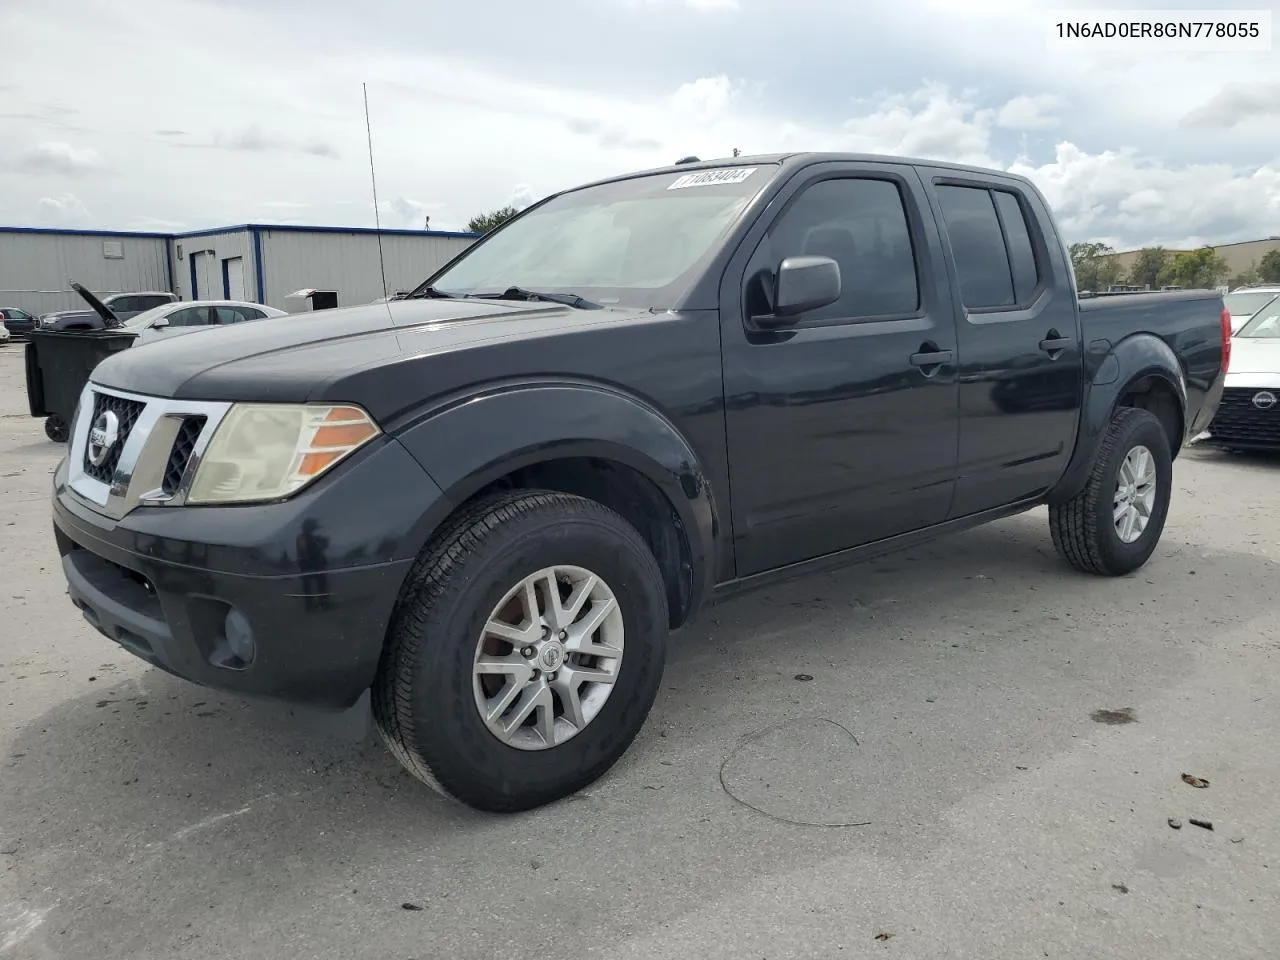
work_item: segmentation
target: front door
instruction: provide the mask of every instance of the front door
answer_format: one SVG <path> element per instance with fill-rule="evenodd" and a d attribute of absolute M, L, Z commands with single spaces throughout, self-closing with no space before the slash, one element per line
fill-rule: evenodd
<path fill-rule="evenodd" d="M 954 485 L 957 442 L 957 395 L 954 314 L 937 281 L 943 271 L 940 242 L 920 180 L 909 165 L 829 163 L 801 169 L 770 206 L 780 212 L 753 227 L 726 272 L 721 292 L 723 363 L 736 573 L 740 577 L 878 540 L 943 521 L 948 514 Z M 752 326 L 751 317 L 768 313 L 772 280 L 783 258 L 808 254 L 832 257 L 841 268 L 842 294 L 837 302 L 802 315 L 794 326 L 770 332 Z"/>
<path fill-rule="evenodd" d="M 995 178 L 985 181 L 937 170 L 926 172 L 944 226 L 959 291 L 957 331 L 960 371 L 960 435 L 958 475 L 952 517 L 957 518 L 1044 495 L 1064 472 L 1074 446 L 1083 389 L 1083 357 L 1075 296 L 1064 259 L 1040 227 L 1050 222 L 1040 199 L 1014 182 Z"/>

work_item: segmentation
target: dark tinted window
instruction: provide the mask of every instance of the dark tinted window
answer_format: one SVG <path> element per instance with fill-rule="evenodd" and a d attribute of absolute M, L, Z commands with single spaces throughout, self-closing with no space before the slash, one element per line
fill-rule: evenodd
<path fill-rule="evenodd" d="M 261 318 L 263 314 L 259 311 L 243 307 L 216 307 L 217 320 L 219 324 L 233 324 Z"/>
<path fill-rule="evenodd" d="M 207 325 L 209 321 L 210 308 L 201 307 L 193 307 L 180 310 L 170 314 L 167 318 L 170 326 L 198 326 Z"/>
<path fill-rule="evenodd" d="M 955 261 L 962 301 L 966 307 L 971 309 L 1014 305 L 1015 301 L 1010 265 L 992 196 L 987 189 L 950 186 L 939 186 L 938 195 L 943 210 L 945 227 Z"/>
<path fill-rule="evenodd" d="M 129 308 L 141 311 L 147 310 L 173 302 L 173 298 L 162 295 L 144 295 L 131 298 L 136 305 Z"/>
<path fill-rule="evenodd" d="M 800 255 L 819 255 L 833 258 L 841 269 L 842 293 L 839 301 L 804 315 L 806 320 L 855 318 L 915 313 L 919 305 L 917 274 L 906 213 L 898 186 L 890 181 L 852 178 L 821 181 L 805 189 L 774 226 L 766 241 L 770 259 L 763 267 L 773 272 L 784 258 Z"/>
<path fill-rule="evenodd" d="M 1018 199 L 1014 194 L 1003 191 L 994 191 L 993 195 L 1003 224 L 1011 266 L 1016 302 L 1020 304 L 1027 302 L 1039 282 L 1039 278 L 1033 245 L 1024 211 Z"/>

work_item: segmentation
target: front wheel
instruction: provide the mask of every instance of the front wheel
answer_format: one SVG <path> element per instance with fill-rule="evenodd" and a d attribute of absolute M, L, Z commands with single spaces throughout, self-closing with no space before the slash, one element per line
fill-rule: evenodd
<path fill-rule="evenodd" d="M 512 812 L 539 806 L 575 792 L 603 775 L 624 753 L 645 722 L 662 678 L 668 625 L 665 585 L 656 561 L 639 533 L 615 512 L 591 500 L 559 493 L 524 491 L 482 500 L 460 514 L 433 540 L 411 572 L 391 626 L 372 701 L 378 729 L 391 751 L 412 774 L 442 793 L 485 811 Z"/>
<path fill-rule="evenodd" d="M 1103 440 L 1095 466 L 1083 490 L 1068 502 L 1050 505 L 1050 524 L 1053 542 L 1058 553 L 1079 571 L 1118 577 L 1144 566 L 1160 539 L 1171 498 L 1172 476 L 1172 457 L 1168 438 L 1159 419 L 1147 410 L 1125 407 L 1116 411 Z"/>

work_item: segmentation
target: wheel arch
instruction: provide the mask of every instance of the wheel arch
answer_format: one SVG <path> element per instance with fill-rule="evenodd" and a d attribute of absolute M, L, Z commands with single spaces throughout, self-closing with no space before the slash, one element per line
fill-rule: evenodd
<path fill-rule="evenodd" d="M 649 545 L 663 573 L 673 629 L 688 622 L 711 591 L 719 515 L 714 497 L 691 444 L 665 415 L 639 398 L 599 385 L 555 383 L 498 387 L 457 402 L 424 417 L 397 436 L 446 496 L 418 525 L 410 539 L 424 546 L 448 518 L 465 505 L 494 492 L 515 489 L 544 489 L 583 496 L 612 508 L 636 528 Z"/>
<path fill-rule="evenodd" d="M 1047 499 L 1051 503 L 1066 502 L 1082 490 L 1087 481 L 1109 424 L 1116 411 L 1123 407 L 1138 407 L 1152 412 L 1165 428 L 1172 456 L 1177 457 L 1185 441 L 1187 397 L 1186 377 L 1177 356 L 1167 343 L 1153 334 L 1141 333 L 1130 336 L 1114 345 L 1097 367 L 1086 389 L 1074 451 L 1067 469 Z"/>

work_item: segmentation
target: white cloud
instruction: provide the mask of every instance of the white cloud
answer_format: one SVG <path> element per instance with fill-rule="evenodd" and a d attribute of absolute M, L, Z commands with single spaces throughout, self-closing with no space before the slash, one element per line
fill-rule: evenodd
<path fill-rule="evenodd" d="M 78 147 L 63 141 L 39 142 L 24 150 L 18 155 L 15 165 L 20 170 L 36 175 L 50 174 L 72 176 L 96 170 L 102 166 L 102 158 L 94 148 Z"/>
<path fill-rule="evenodd" d="M 1042 184 L 1071 239 L 1111 238 L 1121 245 L 1199 237 L 1220 241 L 1275 233 L 1280 140 L 1275 137 L 1275 59 L 1269 55 L 1104 57 L 1044 48 L 1044 11 L 1076 0 L 869 0 L 853 6 L 814 0 L 750 0 L 737 16 L 727 0 L 589 0 L 570 18 L 552 18 L 516 0 L 431 8 L 369 0 L 355 8 L 341 0 L 312 0 L 299 18 L 300 0 L 251 5 L 245 0 L 144 0 L 112 5 L 96 0 L 52 0 L 5 10 L 5 39 L 14 49 L 147 49 L 145 60 L 124 58 L 102 84 L 92 65 L 73 59 L 53 71 L 16 74 L 0 108 L 10 150 L 0 158 L 0 197 L 19 222 L 64 222 L 117 228 L 140 222 L 176 222 L 195 228 L 273 217 L 297 222 L 372 225 L 361 81 L 368 81 L 383 225 L 448 228 L 508 202 L 518 206 L 578 183 L 696 155 L 706 158 L 778 150 L 832 149 L 906 155 L 1018 169 Z M 449 44 L 443 38 L 477 35 L 495 22 L 520 41 L 513 46 Z M 304 51 L 339 36 L 343 53 L 318 63 Z M 156 77 L 199 77 L 196 83 L 156 83 Z M 934 82 L 921 83 L 917 63 L 927 63 Z M 174 46 L 173 35 L 199 37 L 199 43 Z M 394 34 L 377 27 L 390 18 L 398 24 Z"/>
<path fill-rule="evenodd" d="M 1004 104 L 998 112 L 996 122 L 1001 127 L 1018 130 L 1032 130 L 1049 128 L 1059 126 L 1059 121 L 1052 112 L 1061 107 L 1061 98 L 1051 94 L 1041 95 L 1022 95 L 1015 97 Z"/>
<path fill-rule="evenodd" d="M 1057 145 L 1054 161 L 1037 166 L 1021 163 L 1012 165 L 1012 171 L 1029 177 L 1038 185 L 1053 208 L 1063 231 L 1072 239 L 1105 238 L 1120 248 L 1160 244 L 1181 246 L 1259 238 L 1274 233 L 1274 225 L 1280 218 L 1280 164 L 1269 164 L 1246 172 L 1221 163 L 1175 167 L 1144 157 L 1133 150 L 1105 151 L 1091 155 L 1067 141 Z"/>
<path fill-rule="evenodd" d="M 84 203 L 74 195 L 65 193 L 56 197 L 41 197 L 37 203 L 37 219 L 42 225 L 73 228 L 89 226 L 91 222 L 90 214 Z"/>
<path fill-rule="evenodd" d="M 1276 118 L 1280 118 L 1280 83 L 1245 84 L 1233 83 L 1227 85 L 1209 100 L 1187 113 L 1181 120 L 1185 126 L 1224 129 L 1229 129 L 1253 120 L 1266 120 L 1274 127 Z"/>
<path fill-rule="evenodd" d="M 526 183 L 517 184 L 513 187 L 508 201 L 510 205 L 522 210 L 535 202 L 539 199 L 531 187 Z"/>
<path fill-rule="evenodd" d="M 719 115 L 728 107 L 735 92 L 734 84 L 725 74 L 714 76 L 704 77 L 682 84 L 671 96 L 672 106 L 678 111 L 694 116 L 705 117 Z"/>

